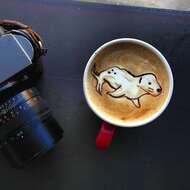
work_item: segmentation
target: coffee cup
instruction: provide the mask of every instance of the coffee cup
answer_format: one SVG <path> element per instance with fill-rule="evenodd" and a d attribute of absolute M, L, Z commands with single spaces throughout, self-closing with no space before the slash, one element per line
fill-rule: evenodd
<path fill-rule="evenodd" d="M 130 38 L 123 38 L 119 39 L 113 40 L 104 44 L 95 51 L 88 61 L 83 76 L 83 90 L 87 103 L 91 109 L 102 121 L 101 127 L 96 139 L 96 146 L 103 149 L 108 148 L 111 143 L 116 127 L 125 127 L 129 128 L 134 127 L 139 127 L 147 124 L 158 118 L 164 111 L 167 107 L 172 97 L 174 83 L 173 80 L 173 75 L 170 67 L 167 61 L 160 51 L 148 43 L 141 40 Z"/>

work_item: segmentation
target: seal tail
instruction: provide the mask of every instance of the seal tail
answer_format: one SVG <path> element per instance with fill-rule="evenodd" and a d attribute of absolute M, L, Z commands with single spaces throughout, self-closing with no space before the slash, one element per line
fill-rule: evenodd
<path fill-rule="evenodd" d="M 105 81 L 101 79 L 100 74 L 98 74 L 98 72 L 96 70 L 96 66 L 94 65 L 92 69 L 92 74 L 93 76 L 97 81 L 96 89 L 99 94 L 101 94 L 102 90 L 102 86 L 104 82 Z"/>

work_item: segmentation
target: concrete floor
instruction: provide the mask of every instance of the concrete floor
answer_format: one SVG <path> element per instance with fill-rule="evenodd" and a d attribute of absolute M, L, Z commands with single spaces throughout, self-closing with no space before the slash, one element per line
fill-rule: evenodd
<path fill-rule="evenodd" d="M 181 10 L 190 11 L 190 0 L 79 0 L 82 1 L 89 2 L 93 2 L 109 4 L 126 5 L 135 6 L 148 7 L 161 8 L 168 9 Z"/>

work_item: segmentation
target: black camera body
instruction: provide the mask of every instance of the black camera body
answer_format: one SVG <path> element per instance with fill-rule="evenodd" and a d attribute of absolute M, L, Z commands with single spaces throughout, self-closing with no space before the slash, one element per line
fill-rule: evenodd
<path fill-rule="evenodd" d="M 41 37 L 29 27 L 21 23 L 8 20 L 4 21 L 0 20 L 0 66 L 1 70 L 0 75 L 0 148 L 14 167 L 21 167 L 25 165 L 35 158 L 40 156 L 54 147 L 54 145 L 63 137 L 63 131 L 62 129 L 54 118 L 46 102 L 40 96 L 36 88 L 33 87 L 36 81 L 42 72 L 42 65 L 40 59 L 41 56 L 45 54 L 47 50 L 43 48 Z"/>

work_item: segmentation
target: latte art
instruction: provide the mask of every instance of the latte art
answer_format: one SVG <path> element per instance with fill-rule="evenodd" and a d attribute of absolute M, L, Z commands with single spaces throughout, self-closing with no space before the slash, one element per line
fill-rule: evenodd
<path fill-rule="evenodd" d="M 102 91 L 103 85 L 104 83 L 108 83 L 110 87 L 115 90 L 107 92 L 108 95 L 114 98 L 120 98 L 124 97 L 128 99 L 138 108 L 142 107 L 141 106 L 140 102 L 140 98 L 145 95 L 149 95 L 156 96 L 160 95 L 162 89 L 160 85 L 157 80 L 157 77 L 152 73 L 147 73 L 137 76 L 134 75 L 125 69 L 119 66 L 115 66 L 98 73 L 95 71 L 95 67 L 93 67 L 92 74 L 95 78 L 97 80 L 96 89 L 100 94 L 100 96 Z"/>
<path fill-rule="evenodd" d="M 86 97 L 90 106 L 100 117 L 113 124 L 120 126 L 136 126 L 137 123 L 144 123 L 158 113 L 169 97 L 170 81 L 170 77 L 165 64 L 158 54 L 157 54 L 152 50 L 145 46 L 131 42 L 124 42 L 120 42 L 114 43 L 104 47 L 100 51 L 96 52 L 91 60 L 87 70 L 85 73 L 84 88 Z"/>

